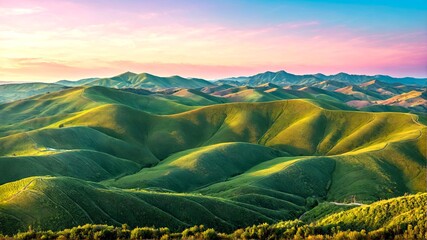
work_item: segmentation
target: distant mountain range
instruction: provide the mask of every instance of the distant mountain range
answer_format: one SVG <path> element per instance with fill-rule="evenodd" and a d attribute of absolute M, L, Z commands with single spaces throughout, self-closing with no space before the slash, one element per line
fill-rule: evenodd
<path fill-rule="evenodd" d="M 76 81 L 62 80 L 56 83 L 67 86 L 80 86 L 84 85 L 89 86 L 103 86 L 113 88 L 143 88 L 147 89 L 156 90 L 168 88 L 195 88 L 208 86 L 213 84 L 206 80 L 194 78 L 184 78 L 179 76 L 163 77 L 156 76 L 151 74 L 145 73 L 138 74 L 130 72 L 126 72 L 119 75 L 109 78 L 89 78 Z"/>
<path fill-rule="evenodd" d="M 155 90 L 171 88 L 196 88 L 208 86 L 215 84 L 227 84 L 237 86 L 258 86 L 262 84 L 271 83 L 281 86 L 300 85 L 310 85 L 319 84 L 326 80 L 328 84 L 342 87 L 345 85 L 359 84 L 375 80 L 386 83 L 423 86 L 427 86 L 427 78 L 415 78 L 411 77 L 397 78 L 385 75 L 376 75 L 372 76 L 366 75 L 355 75 L 342 72 L 334 75 L 325 75 L 320 73 L 314 74 L 297 75 L 283 71 L 273 72 L 269 71 L 251 76 L 246 76 L 226 78 L 213 81 L 197 78 L 186 78 L 178 76 L 162 77 L 146 73 L 140 73 L 126 72 L 113 77 L 105 78 L 87 78 L 74 81 L 68 80 L 61 80 L 54 83 L 69 87 L 82 86 L 102 86 L 114 88 L 141 88 Z M 19 84 L 22 82 L 0 81 L 0 85 L 9 84 Z"/>
<path fill-rule="evenodd" d="M 309 85 L 318 84 L 324 81 L 334 85 L 343 85 L 359 84 L 370 81 L 375 80 L 386 83 L 395 84 L 415 85 L 420 86 L 427 86 L 427 78 L 413 78 L 411 77 L 397 78 L 385 75 L 376 75 L 372 76 L 366 75 L 356 75 L 344 73 L 340 73 L 333 75 L 325 75 L 320 73 L 316 74 L 297 75 L 283 71 L 273 72 L 269 71 L 251 76 L 234 77 L 222 79 L 214 81 L 209 81 L 197 78 L 184 78 L 179 76 L 161 77 L 146 73 L 139 74 L 128 72 L 109 78 L 89 78 L 76 81 L 62 80 L 55 83 L 67 86 L 80 86 L 84 85 L 93 86 L 102 86 L 118 88 L 135 88 L 156 89 L 154 90 L 169 88 L 195 88 L 208 86 L 214 83 L 219 84 L 227 84 L 237 86 L 258 86 L 262 84 L 271 83 L 281 86 L 298 85 Z"/>
<path fill-rule="evenodd" d="M 366 111 L 376 111 L 427 112 L 427 101 L 425 79 L 405 78 L 396 78 L 380 75 L 375 76 L 353 75 L 343 73 L 327 76 L 322 74 L 308 75 L 295 75 L 282 71 L 277 72 L 267 72 L 248 77 L 244 77 L 224 79 L 213 82 L 195 78 L 184 78 L 179 76 L 161 77 L 146 73 L 139 74 L 128 72 L 109 78 L 88 78 L 75 81 L 62 80 L 55 83 L 29 83 L 0 85 L 0 102 L 10 102 L 36 95 L 63 90 L 69 88 L 99 86 L 111 88 L 116 88 L 141 95 L 155 95 L 166 99 L 197 106 L 211 105 L 229 102 L 265 102 L 288 99 L 297 99 L 301 98 L 326 101 L 341 109 L 358 109 Z M 408 84 L 395 83 L 398 81 Z"/>
<path fill-rule="evenodd" d="M 385 75 L 376 75 L 372 76 L 364 75 L 356 75 L 344 73 L 340 73 L 333 75 L 325 75 L 320 73 L 316 74 L 297 75 L 283 71 L 273 72 L 269 71 L 246 77 L 235 77 L 218 80 L 218 82 L 229 84 L 242 86 L 243 85 L 255 86 L 267 83 L 272 83 L 283 86 L 286 85 L 295 85 L 312 84 L 326 80 L 331 81 L 342 82 L 350 84 L 358 84 L 372 80 L 378 80 L 387 83 L 397 83 L 414 85 L 427 86 L 427 78 L 414 78 L 410 77 L 400 78 L 396 78 Z"/>

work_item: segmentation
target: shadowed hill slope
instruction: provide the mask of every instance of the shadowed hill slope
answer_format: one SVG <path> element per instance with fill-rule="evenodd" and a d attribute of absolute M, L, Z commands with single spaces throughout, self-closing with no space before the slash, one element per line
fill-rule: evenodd
<path fill-rule="evenodd" d="M 10 182 L 31 176 L 58 175 L 69 176 L 85 180 L 95 181 L 99 181 L 133 173 L 140 169 L 139 165 L 128 160 L 118 158 L 101 152 L 84 150 L 60 150 L 52 149 L 50 154 L 33 156 L 9 157 L 0 157 L 0 168 L 9 170 L 2 173 L 0 177 L 0 184 Z"/>
<path fill-rule="evenodd" d="M 289 221 L 283 221 L 273 224 L 265 223 L 232 230 L 227 234 L 221 231 L 210 228 L 206 230 L 206 226 L 194 226 L 186 229 L 180 233 L 167 228 L 139 227 L 133 229 L 128 226 L 111 226 L 104 224 L 87 224 L 56 232 L 56 231 L 29 230 L 12 236 L 18 239 L 26 239 L 31 238 L 38 239 L 79 238 L 92 239 L 100 237 L 105 238 L 112 236 L 122 238 L 137 238 L 162 239 L 171 237 L 184 238 L 210 239 L 219 237 L 229 239 L 299 239 L 304 238 L 313 239 L 425 239 L 427 234 L 425 226 L 425 215 L 426 211 L 424 205 L 427 195 L 419 193 L 418 194 L 381 201 L 359 207 L 338 205 L 325 202 L 305 214 L 301 222 L 301 218 Z"/>
<path fill-rule="evenodd" d="M 267 160 L 275 158 L 279 156 L 287 155 L 286 153 L 273 149 L 254 144 L 242 143 L 222 143 L 184 151 L 172 155 L 164 160 L 155 167 L 143 169 L 135 175 L 130 175 L 122 178 L 115 182 L 107 183 L 121 187 L 151 187 L 164 188 L 170 190 L 182 192 L 193 190 L 195 188 L 226 180 L 230 177 L 241 174 L 253 166 Z"/>
<path fill-rule="evenodd" d="M 177 230 L 196 224 L 205 224 L 216 228 L 230 231 L 238 226 L 244 226 L 259 222 L 270 222 L 277 220 L 268 216 L 269 212 L 260 208 L 254 209 L 249 205 L 223 199 L 197 195 L 185 194 L 160 193 L 137 190 L 123 190 L 115 188 L 110 188 L 97 184 L 71 178 L 33 177 L 5 184 L 0 186 L 0 228 L 5 232 L 16 232 L 16 230 L 23 230 L 30 224 L 44 229 L 49 228 L 55 230 L 75 225 L 90 223 L 104 223 L 118 225 L 126 223 L 132 226 L 167 226 L 172 229 Z M 34 206 L 29 208 L 25 206 Z"/>

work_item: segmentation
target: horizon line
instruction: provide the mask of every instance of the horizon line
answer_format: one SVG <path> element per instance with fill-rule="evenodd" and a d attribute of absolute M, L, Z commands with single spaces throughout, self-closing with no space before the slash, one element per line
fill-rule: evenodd
<path fill-rule="evenodd" d="M 137 75 L 142 74 L 148 74 L 160 77 L 180 77 L 188 79 L 200 79 L 213 82 L 216 81 L 227 79 L 250 77 L 260 74 L 284 72 L 290 74 L 298 76 L 312 75 L 316 75 L 320 74 L 328 77 L 340 74 L 344 74 L 356 76 L 369 76 L 367 77 L 383 76 L 400 79 L 408 78 L 412 78 L 418 80 L 427 80 L 427 76 L 421 77 L 405 76 L 401 77 L 397 77 L 392 75 L 384 74 L 374 74 L 372 75 L 368 74 L 364 74 L 344 72 L 343 71 L 332 74 L 325 74 L 321 72 L 313 73 L 307 73 L 299 74 L 293 73 L 283 69 L 276 71 L 268 70 L 259 72 L 254 74 L 242 75 L 236 75 L 227 77 L 210 79 L 209 78 L 199 77 L 187 76 L 176 74 L 171 75 L 157 74 L 143 71 L 138 73 L 133 71 L 127 70 L 122 72 L 118 74 L 107 76 L 101 77 L 95 76 L 91 76 L 80 78 L 61 79 L 49 81 L 47 80 L 0 80 L 0 83 L 12 84 L 27 83 L 55 83 L 61 81 L 77 81 L 85 79 L 96 78 L 100 79 L 109 78 L 115 77 L 127 73 L 132 73 Z"/>

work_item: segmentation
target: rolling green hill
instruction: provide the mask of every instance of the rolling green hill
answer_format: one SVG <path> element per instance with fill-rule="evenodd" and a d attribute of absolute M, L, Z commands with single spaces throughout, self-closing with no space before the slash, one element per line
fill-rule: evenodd
<path fill-rule="evenodd" d="M 92 78 L 75 81 L 62 80 L 54 84 L 42 83 L 16 84 L 3 85 L 0 89 L 3 93 L 0 102 L 10 102 L 40 94 L 59 91 L 68 87 L 83 86 L 103 86 L 109 88 L 118 88 L 130 93 L 141 95 L 153 95 L 160 101 L 164 99 L 171 100 L 176 103 L 191 106 L 202 106 L 232 102 L 262 102 L 289 99 L 297 99 L 304 98 L 331 102 L 344 106 L 346 102 L 348 106 L 368 111 L 377 111 L 382 108 L 386 111 L 419 112 L 425 112 L 425 95 L 408 100 L 400 101 L 400 95 L 405 96 L 414 92 L 424 92 L 425 88 L 418 86 L 409 86 L 395 83 L 391 84 L 373 80 L 356 85 L 352 85 L 348 83 L 331 80 L 308 82 L 297 82 L 293 84 L 303 84 L 288 86 L 284 89 L 280 86 L 272 83 L 273 79 L 263 81 L 263 84 L 252 87 L 244 85 L 238 87 L 226 84 L 208 82 L 201 79 L 188 79 L 177 76 L 169 77 L 160 77 L 145 73 L 139 74 L 128 72 L 109 78 Z M 395 107 L 388 106 L 399 106 L 400 110 Z"/>
<path fill-rule="evenodd" d="M 165 95 L 164 97 L 168 99 L 174 100 L 181 103 L 192 106 L 204 106 L 229 102 L 229 100 L 224 98 L 218 97 L 204 93 L 200 91 L 192 89 L 182 89 L 170 95 Z M 180 98 L 175 98 L 175 97 L 179 97 Z"/>
<path fill-rule="evenodd" d="M 43 229 L 49 228 L 56 230 L 75 225 L 90 223 L 101 223 L 119 225 L 126 223 L 132 226 L 168 226 L 172 229 L 178 230 L 196 224 L 204 224 L 229 231 L 239 226 L 244 226 L 259 222 L 271 222 L 274 220 L 263 214 L 263 209 L 253 209 L 246 205 L 223 199 L 190 194 L 161 193 L 142 190 L 123 190 L 116 188 L 108 188 L 101 185 L 72 178 L 59 177 L 33 177 L 5 184 L 0 186 L 0 229 L 6 233 L 12 233 L 19 229 L 24 230 L 28 225 L 39 226 Z"/>
<path fill-rule="evenodd" d="M 33 83 L 9 84 L 0 85 L 0 103 L 11 102 L 29 97 L 42 94 L 63 90 L 68 88 L 62 85 L 51 83 L 42 83 L 37 82 Z"/>
<path fill-rule="evenodd" d="M 29 176 L 35 176 L 56 175 L 69 176 L 85 180 L 98 181 L 108 179 L 133 173 L 140 169 L 139 165 L 128 160 L 118 158 L 101 152 L 85 150 L 61 150 L 51 149 L 50 154 L 33 156 L 7 157 L 0 157 L 0 167 L 3 169 L 8 169 L 8 171 L 3 173 L 0 178 L 0 183 L 2 184 L 25 178 Z"/>
<path fill-rule="evenodd" d="M 198 188 L 218 182 L 227 180 L 229 178 L 241 174 L 253 166 L 267 160 L 275 158 L 279 156 L 287 155 L 286 153 L 273 149 L 254 144 L 242 143 L 222 143 L 183 151 L 172 155 L 161 162 L 156 167 L 143 169 L 135 175 L 128 175 L 113 182 L 107 183 L 116 186 L 129 188 L 136 187 L 152 187 L 165 189 L 182 192 L 186 192 Z"/>
<path fill-rule="evenodd" d="M 44 95 L 38 96 L 0 105 L 0 114 L 3 116 L 0 119 L 0 137 L 24 131 L 27 131 L 44 127 L 81 112 L 107 104 L 116 104 L 123 105 L 153 113 L 160 114 L 167 114 L 180 112 L 189 110 L 195 108 L 180 103 L 176 101 L 170 101 L 164 98 L 157 96 L 147 96 L 136 94 L 130 92 L 101 87 L 79 87 L 77 88 L 72 88 Z"/>
<path fill-rule="evenodd" d="M 349 96 L 337 93 L 329 95 L 322 89 L 307 88 L 310 92 L 282 89 L 276 86 L 268 84 L 256 88 L 248 87 L 217 89 L 220 97 L 214 97 L 196 89 L 187 89 L 146 94 L 97 86 L 71 88 L 0 105 L 0 210 L 0 231 L 10 233 L 25 229 L 30 225 L 56 230 L 85 223 L 128 224 L 135 226 L 165 226 L 178 230 L 197 224 L 204 224 L 224 231 L 259 223 L 295 219 L 322 201 L 348 201 L 353 196 L 364 203 L 425 191 L 427 140 L 426 127 L 416 114 L 392 112 L 370 112 L 356 111 L 342 103 Z M 143 81 L 133 73 L 115 77 L 113 81 Z M 247 101 L 233 103 L 227 101 Z"/>
<path fill-rule="evenodd" d="M 382 228 L 391 228 L 410 224 L 417 225 L 417 222 L 425 220 L 426 209 L 425 208 L 425 203 L 427 200 L 427 194 L 419 194 L 402 197 L 376 202 L 370 205 L 362 206 L 349 210 L 332 214 L 321 219 L 316 222 L 317 225 L 338 225 L 344 230 L 348 229 L 359 230 L 359 231 L 363 229 L 370 231 Z"/>
<path fill-rule="evenodd" d="M 234 218 L 223 218 L 209 225 L 197 225 L 187 228 L 180 232 L 186 224 L 191 223 L 195 219 L 188 219 L 184 211 L 178 211 L 182 208 L 195 207 L 195 211 L 201 211 L 196 221 L 204 223 L 211 213 L 222 217 L 227 216 L 213 209 L 205 209 L 212 202 L 226 209 L 233 201 L 226 201 L 216 202 L 215 198 L 187 195 L 166 194 L 141 191 L 126 191 L 115 189 L 103 189 L 99 185 L 91 184 L 79 185 L 78 181 L 66 181 L 46 177 L 44 178 L 31 178 L 9 184 L 0 187 L 0 191 L 3 193 L 1 205 L 8 206 L 10 201 L 16 198 L 25 198 L 31 190 L 35 197 L 26 198 L 35 201 L 50 200 L 39 206 L 42 210 L 48 208 L 50 203 L 57 201 L 69 204 L 49 215 L 51 221 L 57 224 L 52 231 L 35 230 L 31 229 L 17 234 L 14 230 L 20 228 L 23 222 L 4 212 L 0 212 L 0 228 L 2 222 L 9 222 L 8 226 L 16 227 L 12 229 L 2 228 L 8 233 L 13 235 L 15 239 L 46 239 L 69 238 L 96 238 L 133 239 L 140 238 L 151 239 L 178 238 L 217 239 L 220 235 L 221 239 L 298 239 L 302 238 L 327 239 L 386 239 L 390 238 L 407 239 L 424 239 L 427 233 L 425 225 L 425 210 L 426 194 L 419 194 L 385 200 L 359 206 L 340 206 L 335 203 L 325 202 L 305 214 L 314 216 L 314 218 L 303 218 L 304 220 L 281 221 L 274 224 L 266 223 L 244 227 L 233 227 L 225 221 L 233 222 Z M 103 211 L 104 205 L 96 200 L 79 205 L 73 200 L 78 194 L 83 195 L 89 191 L 94 195 L 87 198 L 93 200 L 95 196 L 100 196 L 108 194 L 120 199 L 131 195 L 133 200 L 125 202 L 136 209 L 140 207 L 145 207 L 143 211 L 160 217 L 169 215 L 169 220 L 165 223 L 171 228 L 137 227 L 117 223 L 121 218 L 123 211 L 127 212 L 126 208 L 117 205 L 116 213 Z M 87 224 L 69 229 L 60 226 L 64 220 L 62 216 L 72 216 L 67 212 L 71 209 L 87 218 L 87 222 L 99 221 L 99 224 Z M 131 212 L 129 218 L 138 220 L 144 224 L 150 224 L 143 215 L 136 212 Z M 247 217 L 259 217 L 253 212 L 247 211 L 242 207 L 240 211 L 228 212 Z M 180 203 L 174 208 L 169 208 L 157 200 L 172 199 Z M 60 193 L 52 191 L 53 186 L 57 187 L 66 183 L 70 191 Z M 26 209 L 20 212 L 30 218 L 32 211 Z M 239 224 L 248 224 L 252 220 L 247 220 Z M 66 211 L 59 216 L 54 214 L 62 211 Z M 22 190 L 18 193 L 14 192 L 18 189 Z M 94 214 L 98 214 L 96 218 L 92 218 Z M 76 186 L 81 192 L 75 191 Z M 90 208 L 99 203 L 96 208 Z M 216 230 L 211 228 L 206 227 L 216 227 Z M 106 207 L 107 211 L 112 207 Z M 42 224 L 37 226 L 44 228 Z M 174 224 L 181 226 L 176 228 Z M 220 224 L 225 224 L 225 228 Z"/>

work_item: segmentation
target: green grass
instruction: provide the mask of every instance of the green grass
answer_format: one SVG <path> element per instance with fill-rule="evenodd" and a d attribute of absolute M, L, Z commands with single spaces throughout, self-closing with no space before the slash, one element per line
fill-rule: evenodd
<path fill-rule="evenodd" d="M 106 179 L 118 177 L 136 172 L 140 169 L 139 165 L 128 160 L 122 159 L 100 152 L 84 150 L 68 150 L 64 151 L 52 150 L 49 154 L 36 156 L 8 157 L 0 157 L 0 169 L 8 169 L 2 173 L 0 177 L 0 184 L 11 182 L 31 176 L 60 175 L 74 177 L 80 179 L 94 181 L 100 181 Z"/>
<path fill-rule="evenodd" d="M 100 87 L 91 87 L 87 88 L 73 88 L 44 95 L 34 97 L 1 105 L 0 112 L 9 118 L 2 119 L 2 123 L 7 124 L 11 122 L 41 117 L 50 116 L 61 114 L 78 112 L 106 104 L 119 104 L 157 114 L 168 114 L 186 111 L 192 109 L 192 107 L 169 101 L 161 97 L 140 95 L 129 92 L 119 90 Z"/>
<path fill-rule="evenodd" d="M 76 226 L 59 231 L 32 229 L 12 235 L 14 239 L 74 239 L 78 238 L 91 239 L 103 238 L 120 239 L 167 239 L 172 238 L 177 239 L 181 238 L 208 239 L 342 239 L 424 239 L 427 233 L 425 223 L 425 209 L 421 207 L 426 200 L 426 194 L 417 194 L 373 203 L 369 205 L 355 208 L 350 210 L 340 209 L 326 203 L 310 211 L 306 215 L 316 211 L 326 211 L 327 215 L 314 213 L 319 218 L 303 221 L 299 220 L 283 221 L 273 224 L 264 223 L 235 229 L 226 233 L 221 230 L 210 228 L 204 225 L 197 225 L 184 229 L 181 233 L 169 228 L 139 227 L 134 228 L 128 225 L 114 226 L 103 224 L 86 224 L 82 226 Z"/>
<path fill-rule="evenodd" d="M 381 228 L 389 228 L 401 225 L 412 224 L 416 225 L 416 222 L 425 220 L 425 213 L 426 215 L 425 204 L 427 201 L 427 194 L 418 194 L 405 197 L 400 197 L 376 202 L 370 205 L 363 206 L 329 215 L 317 221 L 316 225 L 339 225 L 343 230 L 347 229 L 362 230 L 360 229 L 373 230 Z"/>
<path fill-rule="evenodd" d="M 35 83 L 11 84 L 0 85 L 0 103 L 8 102 L 12 102 L 18 100 L 30 97 L 37 95 L 63 90 L 68 88 L 62 85 L 51 83 L 39 83 L 35 82 Z"/>
<path fill-rule="evenodd" d="M 183 104 L 170 101 L 161 97 L 155 96 L 148 96 L 140 95 L 128 92 L 101 87 L 91 87 L 84 90 L 84 97 L 88 98 L 95 102 L 107 104 L 119 104 L 145 111 L 146 112 L 158 114 L 168 114 L 186 111 L 194 108 Z"/>
<path fill-rule="evenodd" d="M 306 212 L 299 219 L 305 222 L 314 222 L 333 214 L 351 209 L 357 207 L 356 205 L 338 205 L 328 202 L 323 202 Z"/>
<path fill-rule="evenodd" d="M 140 146 L 135 143 L 124 141 L 113 137 L 89 127 L 75 126 L 77 127 L 47 128 L 24 133 L 15 134 L 7 137 L 0 138 L 0 153 L 4 156 L 20 156 L 45 155 L 53 152 L 46 150 L 49 148 L 64 150 L 91 150 L 105 153 L 116 157 L 130 160 L 143 165 L 151 165 L 158 162 L 158 159 L 154 157 L 146 147 Z"/>
<path fill-rule="evenodd" d="M 58 229 L 86 223 L 98 223 L 166 226 L 178 229 L 201 223 L 227 230 L 251 224 L 297 218 L 317 201 L 348 201 L 354 194 L 359 201 L 370 202 L 425 190 L 427 147 L 425 117 L 407 113 L 355 111 L 338 102 L 342 95 L 316 98 L 322 94 L 282 89 L 267 92 L 259 88 L 225 88 L 224 93 L 248 102 L 222 103 L 234 99 L 213 97 L 198 90 L 181 90 L 172 95 L 153 94 L 146 95 L 96 86 L 73 88 L 0 105 L 0 185 L 0 225 L 0 229 L 11 232 L 15 229 L 24 229 L 29 225 Z M 319 207 L 312 210 L 310 219 L 319 219 L 324 216 L 315 212 L 323 209 Z M 131 81 L 132 73 L 127 76 L 119 76 L 111 81 Z M 276 100 L 304 96 L 310 97 L 303 99 Z M 339 210 L 325 207 L 325 211 L 331 213 Z M 13 201 L 5 201 L 13 195 Z"/>
<path fill-rule="evenodd" d="M 191 178 L 193 172 L 181 166 L 184 162 L 189 164 L 200 156 L 196 148 L 205 146 L 212 151 L 207 155 L 215 156 L 220 153 L 215 144 L 230 142 L 244 142 L 263 145 L 297 156 L 302 155 L 345 155 L 333 157 L 341 170 L 335 172 L 336 178 L 341 179 L 341 171 L 344 175 L 354 167 L 361 166 L 355 171 L 353 183 L 356 187 L 343 191 L 338 188 L 327 196 L 336 199 L 342 199 L 355 192 L 367 199 L 379 198 L 377 185 L 383 185 L 386 191 L 383 196 L 392 197 L 405 191 L 412 192 L 422 188 L 423 150 L 422 137 L 419 132 L 426 127 L 414 121 L 415 115 L 396 113 L 371 113 L 323 109 L 311 100 L 297 100 L 277 101 L 269 103 L 239 103 L 215 105 L 177 114 L 162 116 L 150 114 L 135 107 L 116 103 L 125 99 L 122 94 L 140 99 L 138 95 L 121 92 L 114 97 L 115 103 L 102 105 L 78 112 L 69 117 L 45 127 L 22 134 L 16 134 L 1 138 L 0 152 L 4 155 L 12 155 L 25 156 L 46 154 L 42 148 L 51 148 L 72 150 L 87 149 L 106 153 L 115 157 L 131 160 L 145 166 L 155 164 L 160 160 L 165 162 L 153 168 L 142 170 L 142 176 L 146 171 L 157 176 L 149 179 L 131 176 L 122 179 L 124 186 L 134 187 L 145 181 L 147 186 L 182 191 L 223 180 L 234 174 L 241 173 L 244 169 L 217 177 L 216 180 L 201 180 L 200 174 L 192 187 L 172 179 Z M 171 155 L 185 150 L 182 161 L 176 161 L 172 173 L 167 160 L 173 159 Z M 107 96 L 97 91 L 118 91 L 99 88 L 90 88 L 88 96 Z M 364 183 L 363 179 L 377 184 L 370 184 L 367 191 L 358 192 Z M 274 158 L 263 152 L 255 160 L 262 161 Z M 213 166 L 212 163 L 196 170 L 202 172 Z M 392 179 L 391 184 L 386 184 L 390 176 L 404 176 Z M 421 173 L 414 177 L 410 177 L 411 171 Z M 240 150 L 231 150 L 229 156 L 233 155 Z M 347 186 L 340 180 L 337 186 Z M 249 163 L 249 168 L 254 166 L 256 162 Z M 372 178 L 360 178 L 365 174 Z M 240 147 L 246 150 L 254 147 Z M 361 159 L 360 165 L 354 159 Z M 167 173 L 169 177 L 160 177 Z M 221 164 L 217 159 L 216 166 Z M 66 127 L 59 128 L 60 124 Z"/>
<path fill-rule="evenodd" d="M 166 189 L 179 192 L 187 192 L 214 183 L 224 181 L 231 177 L 242 173 L 253 166 L 267 160 L 275 158 L 279 156 L 287 155 L 286 153 L 273 149 L 253 144 L 243 143 L 222 143 L 188 150 L 174 154 L 161 162 L 155 167 L 143 169 L 136 174 L 126 176 L 108 184 L 119 187 L 130 188 L 140 187 L 145 188 L 152 187 Z"/>
<path fill-rule="evenodd" d="M 410 110 L 404 107 L 398 106 L 380 105 L 373 105 L 369 106 L 361 108 L 362 111 L 375 112 L 409 112 Z"/>
<path fill-rule="evenodd" d="M 5 233 L 11 233 L 26 229 L 28 225 L 41 228 L 58 230 L 63 228 L 86 223 L 101 223 L 119 225 L 126 223 L 132 226 L 168 226 L 172 229 L 176 230 L 197 224 L 203 224 L 229 231 L 239 226 L 244 226 L 259 222 L 271 222 L 275 219 L 265 216 L 261 210 L 255 211 L 243 204 L 239 204 L 229 200 L 197 195 L 183 194 L 160 193 L 134 190 L 123 190 L 115 188 L 107 188 L 101 185 L 65 177 L 34 177 L 24 179 L 20 181 L 8 183 L 0 186 L 0 228 Z"/>
<path fill-rule="evenodd" d="M 327 158 L 309 158 L 305 157 L 301 158 L 292 158 L 286 157 L 284 158 L 277 158 L 260 164 L 250 169 L 246 172 L 223 182 L 217 183 L 199 190 L 198 192 L 215 196 L 230 198 L 262 207 L 269 208 L 264 202 L 273 200 L 278 202 L 270 207 L 274 209 L 278 208 L 289 209 L 299 206 L 303 206 L 306 204 L 304 199 L 311 197 L 325 197 L 327 193 L 329 183 L 334 167 L 334 161 Z M 258 200 L 258 205 L 254 200 L 255 196 Z M 250 195 L 250 198 L 245 197 Z"/>
<path fill-rule="evenodd" d="M 247 90 L 240 91 L 236 93 L 231 93 L 227 95 L 223 96 L 233 102 L 264 102 L 280 100 L 283 99 L 275 96 L 275 95 L 256 89 L 245 89 Z"/>
<path fill-rule="evenodd" d="M 213 96 L 194 89 L 182 89 L 170 95 L 165 95 L 161 96 L 163 97 L 170 100 L 190 106 L 204 106 L 229 102 L 229 100 L 225 98 Z"/>

